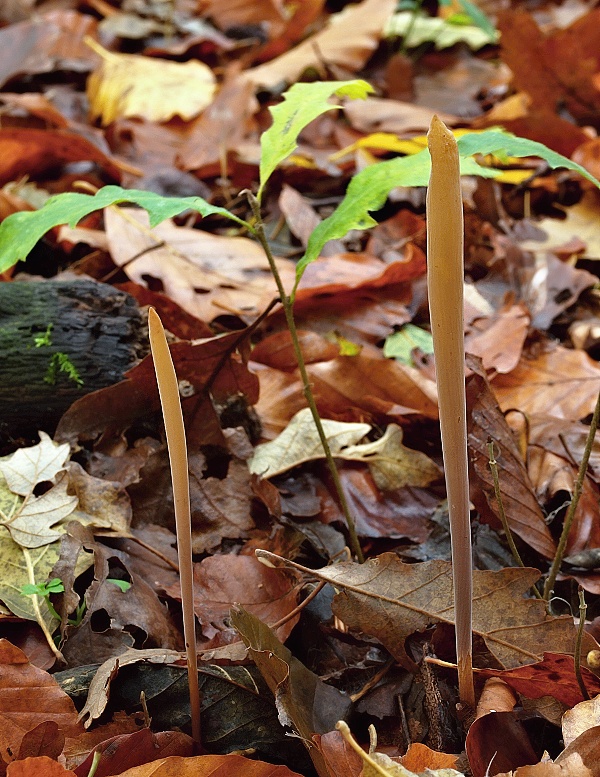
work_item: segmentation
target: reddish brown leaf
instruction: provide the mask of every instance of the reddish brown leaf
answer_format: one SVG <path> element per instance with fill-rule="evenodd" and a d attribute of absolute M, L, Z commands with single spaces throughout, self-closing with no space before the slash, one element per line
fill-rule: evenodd
<path fill-rule="evenodd" d="M 3 151 L 0 167 L 0 183 L 4 184 L 28 174 L 31 178 L 38 179 L 51 169 L 71 162 L 88 161 L 97 163 L 113 181 L 121 181 L 121 172 L 112 159 L 85 138 L 68 130 L 43 130 L 26 128 L 12 129 L 0 129 L 0 141 Z"/>
<path fill-rule="evenodd" d="M 18 753 L 25 734 L 41 724 L 51 721 L 55 722 L 66 737 L 73 737 L 83 730 L 77 723 L 77 713 L 72 701 L 48 673 L 30 664 L 24 653 L 3 638 L 0 642 L 0 664 L 3 668 L 0 672 L 0 757 L 10 761 L 8 753 Z"/>
<path fill-rule="evenodd" d="M 473 777 L 484 777 L 496 774 L 500 771 L 510 771 L 524 765 L 535 764 L 538 760 L 537 755 L 533 749 L 523 725 L 517 718 L 515 712 L 491 712 L 475 721 L 471 726 L 467 735 L 466 744 L 466 750 Z"/>
<path fill-rule="evenodd" d="M 211 647 L 231 642 L 238 637 L 228 624 L 230 608 L 235 604 L 239 604 L 267 624 L 272 624 L 287 615 L 297 605 L 298 591 L 297 581 L 281 571 L 267 567 L 253 557 L 227 554 L 211 556 L 194 565 L 194 609 L 205 637 L 211 641 Z M 277 630 L 278 637 L 284 642 L 299 619 L 296 615 Z M 177 598 L 181 597 L 179 584 L 167 589 L 168 594 Z"/>
<path fill-rule="evenodd" d="M 571 707 L 583 700 L 574 671 L 574 661 L 571 655 L 551 653 L 544 653 L 544 659 L 539 662 L 507 670 L 496 670 L 488 669 L 478 670 L 479 674 L 488 677 L 499 677 L 516 691 L 531 699 L 538 699 L 544 696 L 551 696 L 566 706 Z M 600 694 L 600 680 L 586 668 L 582 667 L 582 673 L 585 685 L 591 697 Z"/>
<path fill-rule="evenodd" d="M 92 439 L 108 429 L 113 430 L 126 428 L 135 420 L 158 410 L 159 401 L 152 359 L 149 355 L 127 373 L 124 381 L 87 395 L 74 403 L 60 421 L 56 435 L 60 440 Z M 170 348 L 179 380 L 187 380 L 199 394 L 214 370 L 218 369 L 222 360 L 239 341 L 239 333 L 234 333 L 194 344 L 183 342 L 174 343 Z M 250 404 L 256 400 L 258 382 L 255 376 L 250 374 L 244 365 L 234 358 L 226 359 L 213 385 L 213 394 L 220 399 L 239 392 L 246 395 Z M 197 410 L 197 395 L 183 402 L 185 413 L 186 403 L 193 410 Z M 205 407 L 208 418 L 201 419 L 210 428 L 210 404 Z"/>
<path fill-rule="evenodd" d="M 0 29 L 0 50 L 4 53 L 0 60 L 0 86 L 19 74 L 28 74 L 49 72 L 59 68 L 81 72 L 91 69 L 96 58 L 90 48 L 82 42 L 86 35 L 94 36 L 97 28 L 97 22 L 93 17 L 72 11 L 57 10 L 44 14 L 34 15 L 31 20 Z"/>
<path fill-rule="evenodd" d="M 465 351 L 482 359 L 483 367 L 487 370 L 492 370 L 498 373 L 504 373 L 511 372 L 518 364 L 529 327 L 530 317 L 528 312 L 523 305 L 512 305 L 503 308 L 496 314 L 487 320 L 479 319 L 472 326 L 465 339 Z"/>
<path fill-rule="evenodd" d="M 194 747 L 192 738 L 181 732 L 170 731 L 154 733 L 148 728 L 143 728 L 136 732 L 124 734 L 107 739 L 96 746 L 86 759 L 75 770 L 76 777 L 87 777 L 96 751 L 102 753 L 101 757 L 95 772 L 95 777 L 111 777 L 134 767 L 172 756 L 188 757 L 193 755 Z"/>
<path fill-rule="evenodd" d="M 55 721 L 45 721 L 26 733 L 22 739 L 19 754 L 19 759 L 31 758 L 41 756 L 46 756 L 51 759 L 56 760 L 62 752 L 65 742 L 65 736 Z"/>
<path fill-rule="evenodd" d="M 56 761 L 46 756 L 40 756 L 38 757 L 32 757 L 17 761 L 9 764 L 6 773 L 8 777 L 76 777 L 75 773 L 67 769 Z"/>
<path fill-rule="evenodd" d="M 591 79 L 600 67 L 600 58 L 598 51 L 600 16 L 598 9 L 594 9 L 563 30 L 558 30 L 545 37 L 531 15 L 524 10 L 506 11 L 500 15 L 498 23 L 502 36 L 502 57 L 511 69 L 517 89 L 528 93 L 536 105 L 555 111 L 559 105 L 564 105 L 573 116 L 585 120 L 600 103 L 600 96 Z"/>

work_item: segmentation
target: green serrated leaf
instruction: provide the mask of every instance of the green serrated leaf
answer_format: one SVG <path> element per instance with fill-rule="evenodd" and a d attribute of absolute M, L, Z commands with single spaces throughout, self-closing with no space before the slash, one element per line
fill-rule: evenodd
<path fill-rule="evenodd" d="M 247 226 L 244 222 L 223 208 L 214 206 L 199 197 L 171 198 L 140 190 L 127 190 L 117 186 L 112 185 L 101 188 L 95 195 L 75 193 L 63 193 L 50 198 L 39 211 L 21 212 L 10 215 L 0 225 L 0 272 L 6 271 L 18 261 L 25 259 L 40 238 L 53 228 L 63 224 L 74 226 L 83 218 L 93 212 L 115 204 L 124 203 L 134 203 L 145 209 L 149 213 L 151 227 L 188 209 L 193 210 L 204 216 L 216 214 L 226 217 L 242 225 Z"/>
<path fill-rule="evenodd" d="M 384 345 L 383 352 L 384 356 L 388 358 L 394 358 L 403 363 L 409 366 L 414 366 L 414 362 L 412 358 L 412 353 L 413 349 L 418 348 L 423 352 L 429 354 L 433 353 L 433 343 L 431 333 L 412 324 L 407 324 L 399 331 L 394 333 L 387 338 Z"/>
<path fill-rule="evenodd" d="M 284 99 L 281 103 L 271 108 L 273 119 L 272 126 L 261 135 L 260 187 L 257 196 L 260 201 L 264 187 L 277 166 L 281 162 L 295 150 L 299 133 L 313 120 L 323 113 L 338 106 L 327 101 L 333 96 L 365 99 L 368 94 L 374 92 L 373 87 L 364 80 L 357 79 L 343 82 L 296 83 L 283 95 Z"/>
<path fill-rule="evenodd" d="M 426 149 L 409 157 L 401 157 L 371 165 L 360 172 L 351 180 L 344 199 L 333 214 L 319 224 L 310 236 L 305 254 L 297 265 L 294 294 L 307 265 L 317 258 L 327 241 L 344 237 L 351 229 L 365 229 L 374 226 L 376 222 L 369 214 L 383 206 L 390 191 L 397 186 L 427 186 L 431 167 L 429 153 Z M 553 168 L 565 167 L 577 172 L 600 188 L 600 182 L 582 167 L 538 142 L 525 139 L 499 129 L 493 129 L 480 132 L 466 133 L 457 139 L 461 162 L 461 175 L 474 175 L 493 178 L 502 173 L 498 169 L 480 166 L 471 156 L 475 154 L 493 154 L 497 156 L 522 157 L 536 156 L 542 158 Z"/>
<path fill-rule="evenodd" d="M 583 167 L 564 156 L 547 148 L 544 144 L 524 138 L 519 137 L 500 129 L 492 129 L 479 133 L 467 133 L 457 139 L 460 156 L 470 156 L 474 154 L 494 154 L 499 157 L 503 154 L 517 158 L 535 156 L 545 160 L 552 169 L 563 167 L 577 172 L 595 185 L 600 188 L 600 182 Z"/>

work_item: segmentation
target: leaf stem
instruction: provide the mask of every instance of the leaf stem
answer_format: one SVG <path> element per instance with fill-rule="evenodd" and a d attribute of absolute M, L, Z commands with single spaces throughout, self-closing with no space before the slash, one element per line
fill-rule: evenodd
<path fill-rule="evenodd" d="M 263 249 L 268 260 L 278 291 L 289 331 L 303 386 L 303 392 L 314 421 L 345 520 L 347 524 L 351 548 L 358 561 L 362 563 L 364 559 L 356 531 L 355 524 L 351 514 L 332 453 L 322 425 L 298 338 L 293 312 L 293 302 L 291 298 L 286 292 L 265 233 L 259 202 L 251 191 L 246 192 L 255 220 L 255 234 Z"/>
<path fill-rule="evenodd" d="M 589 461 L 600 417 L 600 394 L 599 392 L 587 437 L 583 455 L 574 487 L 572 498 L 564 522 L 563 527 L 557 548 L 544 588 L 543 597 L 549 602 L 553 594 L 554 585 L 563 559 L 565 554 L 571 526 L 576 512 L 581 495 Z"/>
<path fill-rule="evenodd" d="M 31 594 L 32 605 L 36 618 L 36 620 L 39 625 L 50 648 L 57 659 L 62 663 L 66 663 L 63 655 L 54 642 L 53 636 L 48 627 L 42 614 L 39 602 L 39 598 L 37 594 Z M 25 547 L 21 547 L 22 552 L 24 557 L 29 580 L 32 585 L 35 585 L 35 572 L 29 549 Z"/>

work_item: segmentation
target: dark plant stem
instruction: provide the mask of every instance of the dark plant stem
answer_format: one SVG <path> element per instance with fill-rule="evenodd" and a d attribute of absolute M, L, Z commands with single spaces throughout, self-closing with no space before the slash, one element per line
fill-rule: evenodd
<path fill-rule="evenodd" d="M 600 393 L 599 393 L 587 437 L 583 455 L 569 508 L 566 515 L 562 531 L 554 558 L 544 588 L 543 598 L 549 602 L 553 592 L 555 582 L 564 557 L 571 527 L 581 495 L 591 453 L 600 416 Z"/>
<path fill-rule="evenodd" d="M 334 459 L 324 431 L 314 397 L 299 341 L 293 313 L 293 302 L 291 298 L 286 292 L 275 262 L 270 246 L 266 237 L 258 200 L 249 190 L 247 196 L 255 219 L 254 232 L 262 247 L 268 260 L 272 274 L 275 280 L 291 339 L 303 386 L 303 392 L 315 424 L 345 520 L 347 524 L 351 550 L 361 564 L 364 559 L 356 531 L 355 525 L 345 496 Z"/>
<path fill-rule="evenodd" d="M 494 491 L 498 507 L 498 512 L 509 547 L 514 558 L 518 565 L 524 568 L 525 566 L 516 546 L 505 512 L 500 489 L 497 463 L 494 454 L 494 441 L 487 442 L 489 461 L 489 465 L 492 475 L 494 487 Z M 532 590 L 537 599 L 543 599 L 542 595 L 534 584 Z"/>

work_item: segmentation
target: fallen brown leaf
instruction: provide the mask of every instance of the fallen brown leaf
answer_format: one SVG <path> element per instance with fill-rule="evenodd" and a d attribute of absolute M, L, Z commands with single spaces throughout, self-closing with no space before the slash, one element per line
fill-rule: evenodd
<path fill-rule="evenodd" d="M 453 623 L 452 567 L 450 563 L 436 560 L 412 565 L 404 564 L 395 554 L 385 553 L 362 564 L 344 562 L 312 572 L 319 578 L 330 582 L 341 590 L 334 600 L 333 612 L 348 626 L 378 638 L 398 661 L 409 667 L 413 665 L 405 651 L 404 642 L 409 635 L 434 623 Z M 496 571 L 473 571 L 473 632 L 484 639 L 489 650 L 505 666 L 509 668 L 541 660 L 544 650 L 568 653 L 574 649 L 576 630 L 571 616 L 552 617 L 547 614 L 544 601 L 522 598 L 540 575 L 538 570 L 523 568 L 509 568 Z M 589 634 L 584 640 L 593 641 Z"/>
<path fill-rule="evenodd" d="M 568 420 L 580 421 L 593 412 L 600 387 L 600 370 L 595 362 L 584 352 L 569 350 L 559 345 L 533 358 L 522 357 L 517 367 L 510 373 L 497 376 L 492 383 L 492 388 L 503 410 L 517 409 L 527 414 L 544 413 Z"/>

